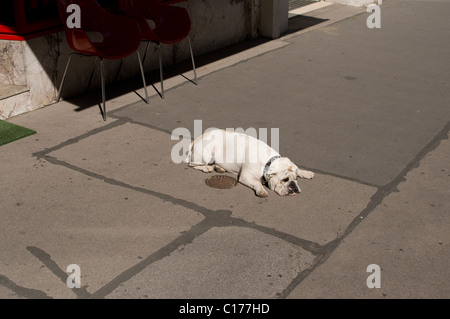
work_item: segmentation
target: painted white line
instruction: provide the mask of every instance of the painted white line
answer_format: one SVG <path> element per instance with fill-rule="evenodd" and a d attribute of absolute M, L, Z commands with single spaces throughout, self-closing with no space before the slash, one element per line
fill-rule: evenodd
<path fill-rule="evenodd" d="M 301 15 L 308 12 L 332 5 L 334 3 L 323 1 L 319 1 L 321 2 L 318 2 L 308 5 L 289 11 L 289 13 L 294 14 Z"/>

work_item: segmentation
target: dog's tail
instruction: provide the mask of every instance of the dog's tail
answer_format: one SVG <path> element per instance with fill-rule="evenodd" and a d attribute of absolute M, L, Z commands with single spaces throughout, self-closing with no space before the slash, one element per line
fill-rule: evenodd
<path fill-rule="evenodd" d="M 186 157 L 183 161 L 184 163 L 189 164 L 191 163 L 193 147 L 194 145 L 194 141 L 192 141 L 189 147 L 189 149 L 186 153 Z"/>

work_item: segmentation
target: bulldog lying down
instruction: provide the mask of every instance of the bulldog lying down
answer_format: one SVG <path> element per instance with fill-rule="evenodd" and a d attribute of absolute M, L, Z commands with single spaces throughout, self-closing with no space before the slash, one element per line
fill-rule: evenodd
<path fill-rule="evenodd" d="M 305 179 L 312 179 L 315 173 L 300 169 L 286 157 L 281 157 L 279 153 L 265 143 L 251 136 L 245 134 L 229 131 L 215 129 L 209 131 L 195 139 L 190 145 L 189 151 L 184 162 L 189 164 L 189 166 L 207 173 L 215 171 L 221 173 L 230 172 L 238 175 L 239 182 L 253 189 L 258 197 L 267 197 L 268 194 L 263 185 L 266 185 L 280 196 L 295 195 L 301 192 L 296 180 L 298 176 Z"/>

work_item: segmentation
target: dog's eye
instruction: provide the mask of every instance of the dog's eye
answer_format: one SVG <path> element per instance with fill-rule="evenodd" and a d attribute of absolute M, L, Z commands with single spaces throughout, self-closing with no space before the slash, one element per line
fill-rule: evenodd
<path fill-rule="evenodd" d="M 289 178 L 286 178 L 281 181 L 284 183 L 285 183 L 289 181 Z"/>

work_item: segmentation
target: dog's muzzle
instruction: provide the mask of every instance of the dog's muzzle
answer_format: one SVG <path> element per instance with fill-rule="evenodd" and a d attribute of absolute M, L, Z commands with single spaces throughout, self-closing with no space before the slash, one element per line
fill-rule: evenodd
<path fill-rule="evenodd" d="M 301 192 L 300 191 L 298 187 L 295 182 L 296 181 L 292 181 L 288 186 L 288 195 L 291 195 L 292 196 L 297 194 Z"/>

